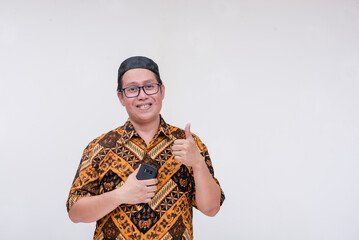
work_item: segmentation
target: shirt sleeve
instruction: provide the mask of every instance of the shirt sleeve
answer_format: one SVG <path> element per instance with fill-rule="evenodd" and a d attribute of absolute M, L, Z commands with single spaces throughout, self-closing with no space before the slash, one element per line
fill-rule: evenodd
<path fill-rule="evenodd" d="M 196 136 L 194 134 L 194 137 L 195 141 L 206 164 L 210 173 L 215 181 L 219 187 L 221 191 L 220 205 L 222 205 L 225 199 L 225 195 L 223 190 L 218 180 L 215 176 L 214 174 L 214 170 L 210 156 L 207 148 L 205 144 L 202 143 L 200 139 Z M 193 193 L 192 201 L 192 205 L 197 208 L 195 197 L 195 188 L 192 189 L 194 189 L 192 193 Z"/>
<path fill-rule="evenodd" d="M 86 196 L 93 196 L 99 194 L 99 181 L 98 164 L 96 164 L 96 157 L 99 151 L 97 150 L 101 147 L 97 143 L 97 139 L 95 139 L 86 147 L 83 153 L 79 166 L 72 184 L 68 198 L 66 203 L 67 211 L 69 211 L 74 204 L 80 199 Z"/>

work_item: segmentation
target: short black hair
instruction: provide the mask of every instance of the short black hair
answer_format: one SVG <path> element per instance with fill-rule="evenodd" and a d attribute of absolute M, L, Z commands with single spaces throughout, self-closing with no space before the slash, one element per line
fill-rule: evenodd
<path fill-rule="evenodd" d="M 162 80 L 161 80 L 158 66 L 152 59 L 142 56 L 135 56 L 128 58 L 122 62 L 118 70 L 118 84 L 117 91 L 121 91 L 121 90 L 123 86 L 123 82 L 122 78 L 125 72 L 132 69 L 146 69 L 152 71 L 155 75 L 156 79 L 158 83 L 162 84 Z"/>

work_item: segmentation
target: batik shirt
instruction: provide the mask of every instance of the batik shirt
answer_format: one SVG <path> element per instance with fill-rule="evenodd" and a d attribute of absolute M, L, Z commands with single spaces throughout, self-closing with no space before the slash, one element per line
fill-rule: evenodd
<path fill-rule="evenodd" d="M 84 197 L 99 195 L 113 190 L 123 185 L 129 175 L 142 163 L 147 163 L 158 168 L 158 182 L 156 194 L 149 203 L 133 205 L 127 204 L 121 205 L 104 217 L 97 221 L 94 235 L 94 239 L 124 239 L 128 240 L 161 239 L 165 240 L 174 239 L 193 239 L 192 214 L 192 207 L 196 207 L 194 178 L 192 169 L 175 160 L 171 149 L 175 139 L 185 139 L 185 131 L 169 125 L 161 118 L 159 130 L 148 146 L 136 132 L 131 122 L 127 121 L 125 125 L 100 136 L 91 142 L 84 151 L 78 170 L 74 179 L 66 205 L 68 212 L 75 202 Z M 212 164 L 206 147 L 197 136 L 193 135 L 194 139 L 207 166 L 215 181 L 219 185 L 218 181 L 214 176 Z M 224 195 L 221 189 L 221 205 L 224 200 Z"/>

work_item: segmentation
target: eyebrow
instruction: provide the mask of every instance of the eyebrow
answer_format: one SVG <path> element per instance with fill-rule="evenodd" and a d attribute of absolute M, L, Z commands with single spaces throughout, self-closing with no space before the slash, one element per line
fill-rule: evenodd
<path fill-rule="evenodd" d="M 150 83 L 154 83 L 157 82 L 153 79 L 149 79 L 144 81 L 143 80 L 142 85 L 145 85 Z M 137 86 L 141 85 L 137 82 L 130 82 L 126 84 L 125 87 L 132 86 Z"/>

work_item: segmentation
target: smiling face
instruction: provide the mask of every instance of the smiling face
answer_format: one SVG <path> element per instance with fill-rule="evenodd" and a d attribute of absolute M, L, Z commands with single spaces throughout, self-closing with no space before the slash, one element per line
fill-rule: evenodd
<path fill-rule="evenodd" d="M 165 89 L 164 85 L 161 85 L 159 92 L 153 95 L 148 95 L 144 93 L 143 89 L 141 89 L 139 95 L 133 98 L 128 98 L 120 92 L 118 92 L 118 96 L 121 104 L 125 107 L 131 121 L 134 123 L 139 125 L 153 123 L 159 120 L 159 115 L 162 105 L 162 100 L 164 99 Z M 130 69 L 122 76 L 123 88 L 132 87 L 130 86 L 140 87 L 150 83 L 157 83 L 156 76 L 152 71 L 145 69 Z"/>

